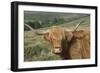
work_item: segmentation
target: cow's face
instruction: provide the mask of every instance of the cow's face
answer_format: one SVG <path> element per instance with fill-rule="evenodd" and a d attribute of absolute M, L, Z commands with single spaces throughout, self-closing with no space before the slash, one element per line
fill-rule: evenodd
<path fill-rule="evenodd" d="M 48 32 L 48 33 L 44 35 L 44 38 L 50 42 L 53 47 L 52 52 L 55 53 L 60 53 L 62 51 L 61 44 L 62 39 L 64 39 L 64 31 L 59 29 L 52 29 L 52 30 Z"/>
<path fill-rule="evenodd" d="M 51 51 L 56 54 L 60 54 L 61 53 L 63 49 L 62 46 L 64 43 L 62 43 L 66 40 L 68 43 L 71 39 L 72 35 L 71 32 L 70 34 L 68 30 L 67 33 L 64 29 L 60 28 L 56 28 L 58 27 L 51 29 L 50 31 L 45 33 L 44 36 L 44 38 L 50 42 L 53 47 L 53 49 Z M 68 45 L 67 43 L 66 46 Z"/>

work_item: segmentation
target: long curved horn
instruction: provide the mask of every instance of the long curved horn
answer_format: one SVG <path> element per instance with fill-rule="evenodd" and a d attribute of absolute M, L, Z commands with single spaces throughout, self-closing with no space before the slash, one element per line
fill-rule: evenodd
<path fill-rule="evenodd" d="M 23 24 L 26 26 L 32 31 L 34 30 L 32 27 L 27 24 Z"/>
<path fill-rule="evenodd" d="M 73 32 L 76 31 L 80 24 L 84 22 L 85 21 L 81 21 L 80 23 L 76 25 L 75 30 L 74 28 Z"/>

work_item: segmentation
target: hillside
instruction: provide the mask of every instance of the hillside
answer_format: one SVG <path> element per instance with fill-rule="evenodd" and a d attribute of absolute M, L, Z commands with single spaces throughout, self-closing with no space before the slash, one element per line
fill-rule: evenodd
<path fill-rule="evenodd" d="M 43 28 L 46 27 L 50 27 L 54 25 L 61 25 L 66 24 L 66 26 L 68 26 L 70 22 L 75 21 L 76 21 L 74 24 L 78 22 L 78 19 L 80 23 L 80 19 L 82 19 L 86 21 L 88 23 L 89 23 L 89 19 L 87 19 L 91 17 L 90 16 L 89 14 L 85 14 L 71 13 L 58 13 L 54 12 L 56 13 L 52 12 L 39 12 L 25 11 L 24 14 L 24 20 L 25 24 L 27 24 L 34 28 L 35 29 Z"/>

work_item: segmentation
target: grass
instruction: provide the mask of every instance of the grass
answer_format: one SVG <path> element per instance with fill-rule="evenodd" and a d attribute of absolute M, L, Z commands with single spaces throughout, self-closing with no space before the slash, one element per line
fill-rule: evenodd
<path fill-rule="evenodd" d="M 49 60 L 60 60 L 61 58 L 57 55 L 53 54 L 52 55 L 50 51 L 52 47 L 50 45 L 47 41 L 44 40 L 43 36 L 40 36 L 35 34 L 31 31 L 25 31 L 25 35 L 24 39 L 25 37 L 24 44 L 24 61 L 37 61 L 42 60 L 40 61 Z M 34 34 L 31 34 L 32 33 Z"/>

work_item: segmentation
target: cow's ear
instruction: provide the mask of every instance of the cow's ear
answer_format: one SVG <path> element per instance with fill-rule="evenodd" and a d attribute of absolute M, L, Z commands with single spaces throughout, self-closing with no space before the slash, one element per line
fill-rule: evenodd
<path fill-rule="evenodd" d="M 67 40 L 67 41 L 71 41 L 72 37 L 73 37 L 73 33 L 70 31 L 65 31 L 65 36 Z"/>
<path fill-rule="evenodd" d="M 50 40 L 49 33 L 50 32 L 44 34 L 44 40 L 45 38 L 48 42 Z"/>
<path fill-rule="evenodd" d="M 39 30 L 41 31 L 38 31 L 34 32 L 38 35 L 45 35 L 49 33 L 49 30 L 45 31 Z"/>

